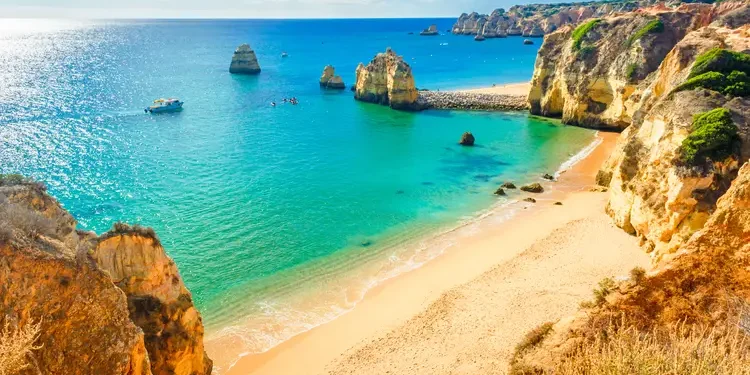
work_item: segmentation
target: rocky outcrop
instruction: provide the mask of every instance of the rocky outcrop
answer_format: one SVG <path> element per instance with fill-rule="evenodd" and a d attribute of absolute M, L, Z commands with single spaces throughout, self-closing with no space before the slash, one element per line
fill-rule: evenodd
<path fill-rule="evenodd" d="M 319 81 L 320 87 L 324 88 L 333 89 L 345 89 L 346 87 L 341 77 L 335 74 L 335 69 L 332 65 L 327 65 L 324 69 Z"/>
<path fill-rule="evenodd" d="M 589 22 L 579 26 L 577 36 L 573 27 L 566 26 L 546 37 L 538 54 L 530 93 L 528 98 L 532 114 L 561 118 L 564 123 L 600 129 L 622 130 L 632 122 L 632 116 L 639 107 L 636 93 L 639 83 L 656 70 L 669 52 L 694 26 L 701 13 L 696 10 L 684 11 L 672 11 L 636 12 Z M 704 4 L 701 8 L 711 8 Z"/>
<path fill-rule="evenodd" d="M 247 74 L 252 75 L 259 74 L 261 70 L 255 53 L 248 44 L 243 44 L 238 46 L 233 55 L 229 70 L 233 74 Z"/>
<path fill-rule="evenodd" d="M 537 183 L 532 183 L 532 184 L 521 186 L 520 190 L 522 191 L 534 193 L 541 193 L 545 190 L 544 189 L 541 184 Z"/>
<path fill-rule="evenodd" d="M 394 109 L 405 110 L 420 110 L 425 108 L 424 103 L 420 101 L 410 66 L 402 58 L 389 48 L 386 52 L 377 54 L 367 66 L 360 63 L 356 70 L 355 99 L 366 102 L 387 105 Z"/>
<path fill-rule="evenodd" d="M 473 146 L 475 142 L 475 138 L 471 132 L 464 132 L 461 137 L 458 143 L 463 146 Z"/>
<path fill-rule="evenodd" d="M 111 232 L 98 238 L 94 233 L 75 231 L 76 221 L 38 184 L 25 181 L 11 184 L 0 183 L 0 301 L 2 305 L 0 324 L 20 328 L 36 323 L 40 324 L 39 336 L 35 343 L 38 348 L 29 355 L 29 367 L 21 374 L 124 374 L 133 375 L 166 374 L 203 375 L 211 373 L 211 362 L 205 355 L 202 344 L 202 323 L 172 261 L 166 256 L 153 231 L 139 228 L 127 234 Z"/>
<path fill-rule="evenodd" d="M 203 345 L 203 326 L 201 317 L 193 304 L 191 294 L 184 285 L 174 261 L 168 257 L 155 234 L 121 224 L 112 231 L 104 234 L 90 253 L 99 266 L 126 295 L 131 318 L 135 324 L 143 329 L 153 374 L 195 375 L 211 373 L 212 362 L 206 355 Z"/>
<path fill-rule="evenodd" d="M 434 36 L 439 35 L 439 33 L 436 25 L 433 24 L 428 28 L 419 33 L 421 34 L 419 35 L 426 36 Z"/>
<path fill-rule="evenodd" d="M 568 4 L 533 4 L 512 6 L 507 12 L 503 9 L 497 9 L 488 15 L 475 12 L 461 14 L 452 28 L 452 33 L 460 35 L 481 35 L 486 38 L 511 35 L 511 36 L 520 35 L 532 37 L 539 37 L 552 32 L 565 25 L 573 25 L 594 17 L 601 17 L 634 10 L 641 6 L 645 6 L 655 3 L 655 1 L 644 0 L 639 2 L 624 2 L 603 3 L 599 2 Z"/>

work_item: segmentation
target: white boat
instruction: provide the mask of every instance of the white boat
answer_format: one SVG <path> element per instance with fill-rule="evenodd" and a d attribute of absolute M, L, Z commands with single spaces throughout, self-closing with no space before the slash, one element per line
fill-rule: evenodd
<path fill-rule="evenodd" d="M 286 58 L 284 57 L 288 57 L 288 54 L 286 52 L 282 52 L 281 57 Z"/>
<path fill-rule="evenodd" d="M 172 98 L 166 99 L 162 98 L 154 100 L 152 105 L 144 109 L 144 112 L 149 113 L 156 113 L 173 112 L 182 110 L 184 102 L 183 102 L 176 98 Z"/>

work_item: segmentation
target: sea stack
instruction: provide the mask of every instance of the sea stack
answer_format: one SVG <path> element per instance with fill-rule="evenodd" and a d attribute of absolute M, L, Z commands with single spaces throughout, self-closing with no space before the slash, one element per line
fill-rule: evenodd
<path fill-rule="evenodd" d="M 233 55 L 229 70 L 233 74 L 245 74 L 254 75 L 259 74 L 261 70 L 255 53 L 248 44 L 241 44 L 235 51 Z"/>
<path fill-rule="evenodd" d="M 437 26 L 433 24 L 429 28 L 424 30 L 421 33 L 420 31 L 420 35 L 425 36 L 433 36 L 438 35 L 438 33 Z"/>
<path fill-rule="evenodd" d="M 346 87 L 341 77 L 335 74 L 335 69 L 332 65 L 327 65 L 324 69 L 319 82 L 320 87 L 330 89 L 345 89 Z"/>
<path fill-rule="evenodd" d="M 387 105 L 394 109 L 415 111 L 424 109 L 425 105 L 420 101 L 410 66 L 399 56 L 389 48 L 383 53 L 378 53 L 368 65 L 360 63 L 356 70 L 355 99 L 366 102 Z"/>

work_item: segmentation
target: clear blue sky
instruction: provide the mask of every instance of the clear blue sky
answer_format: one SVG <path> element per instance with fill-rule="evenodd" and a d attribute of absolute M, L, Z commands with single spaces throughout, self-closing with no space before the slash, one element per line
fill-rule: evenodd
<path fill-rule="evenodd" d="M 552 0 L 531 1 L 517 0 L 119 0 L 0 0 L 0 17 L 9 18 L 202 18 L 317 18 L 424 17 L 457 17 L 460 13 L 475 11 L 487 13 L 496 8 L 502 7 L 507 8 L 518 3 L 542 3 L 557 2 Z"/>

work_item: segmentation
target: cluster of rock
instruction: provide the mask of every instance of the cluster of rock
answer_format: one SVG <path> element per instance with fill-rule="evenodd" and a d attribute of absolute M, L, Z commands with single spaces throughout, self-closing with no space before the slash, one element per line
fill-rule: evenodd
<path fill-rule="evenodd" d="M 335 68 L 330 65 L 325 66 L 319 82 L 320 87 L 330 89 L 345 89 L 346 87 L 342 78 L 335 74 Z"/>
<path fill-rule="evenodd" d="M 252 75 L 259 74 L 261 70 L 255 53 L 248 44 L 243 44 L 238 46 L 233 55 L 229 70 L 233 74 L 245 74 Z"/>
<path fill-rule="evenodd" d="M 425 105 L 420 99 L 415 84 L 411 68 L 405 61 L 392 50 L 388 48 L 385 53 L 379 53 L 366 65 L 360 63 L 356 70 L 356 82 L 354 87 L 355 99 L 366 102 L 387 105 L 394 109 L 415 111 L 424 109 Z"/>
<path fill-rule="evenodd" d="M 0 324 L 16 331 L 38 323 L 40 327 L 35 345 L 37 349 L 27 354 L 28 373 L 71 374 L 111 374 L 146 375 L 153 374 L 206 375 L 211 373 L 212 363 L 204 351 L 202 321 L 173 261 L 169 258 L 152 230 L 121 225 L 99 237 L 92 233 L 76 231 L 76 220 L 37 184 L 21 182 L 12 184 L 0 184 L 0 298 L 1 307 Z"/>
<path fill-rule="evenodd" d="M 640 5 L 650 4 L 655 1 L 625 2 L 598 2 L 569 4 L 534 4 L 513 6 L 507 11 L 501 8 L 495 10 L 488 15 L 475 12 L 468 14 L 463 12 L 452 28 L 452 33 L 462 35 L 476 35 L 485 38 L 501 38 L 509 36 L 540 37 L 552 32 L 565 25 L 578 23 L 589 18 L 600 17 L 620 12 L 632 11 Z"/>
<path fill-rule="evenodd" d="M 430 91 L 419 91 L 420 98 L 424 101 L 426 108 L 443 109 L 482 110 L 488 111 L 497 110 L 524 110 L 528 108 L 526 97 L 513 95 L 493 94 L 462 92 Z"/>
<path fill-rule="evenodd" d="M 716 69 L 726 68 L 727 60 L 709 60 L 713 50 L 734 51 L 744 63 L 732 67 L 741 74 L 750 74 L 747 55 L 750 51 L 750 5 L 746 2 L 723 2 L 719 4 L 684 4 L 675 8 L 656 7 L 629 14 L 604 18 L 582 37 L 582 46 L 594 49 L 593 55 L 583 57 L 575 53 L 570 29 L 564 28 L 547 36 L 537 62 L 530 101 L 532 112 L 548 115 L 561 115 L 566 122 L 584 126 L 624 129 L 614 150 L 597 177 L 598 183 L 608 188 L 607 212 L 622 229 L 639 237 L 646 250 L 652 254 L 656 268 L 647 275 L 618 284 L 606 298 L 576 316 L 561 320 L 538 345 L 516 355 L 514 365 L 529 372 L 554 372 L 555 364 L 584 340 L 593 340 L 607 322 L 636 322 L 637 327 L 646 330 L 678 323 L 717 324 L 733 315 L 731 298 L 750 299 L 747 271 L 750 266 L 750 99 L 746 94 L 719 93 L 711 88 L 678 89 L 699 66 L 713 65 Z M 698 141 L 703 148 L 712 142 L 723 142 L 726 152 L 703 157 L 696 163 L 687 163 L 683 158 L 684 148 L 696 137 L 710 137 Z M 698 115 L 721 112 L 732 133 L 722 133 L 717 129 L 706 130 L 709 134 L 697 134 L 695 126 Z M 663 27 L 653 33 L 642 33 L 643 27 L 656 21 Z"/>
<path fill-rule="evenodd" d="M 433 24 L 428 28 L 420 32 L 420 35 L 425 36 L 434 36 L 439 35 L 439 33 L 436 25 Z"/>

